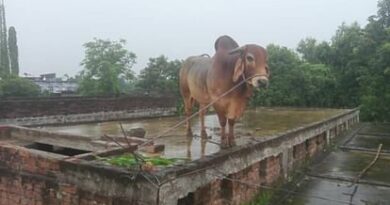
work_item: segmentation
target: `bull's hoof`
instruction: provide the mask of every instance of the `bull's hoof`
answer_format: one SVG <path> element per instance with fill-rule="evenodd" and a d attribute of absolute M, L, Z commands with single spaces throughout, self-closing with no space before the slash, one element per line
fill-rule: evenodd
<path fill-rule="evenodd" d="M 236 146 L 236 144 L 235 140 L 229 140 L 229 146 L 232 147 Z"/>
<path fill-rule="evenodd" d="M 230 148 L 229 144 L 228 143 L 224 144 L 226 143 L 221 143 L 220 146 L 221 149 L 225 149 Z"/>
<path fill-rule="evenodd" d="M 201 130 L 201 135 L 200 135 L 202 139 L 207 139 L 208 137 L 207 133 L 204 129 L 202 132 Z"/>
<path fill-rule="evenodd" d="M 235 137 L 232 135 L 228 135 L 227 140 L 230 148 L 231 147 L 236 146 Z"/>
<path fill-rule="evenodd" d="M 194 136 L 192 132 L 192 130 L 187 130 L 186 136 L 190 138 L 193 138 Z"/>
<path fill-rule="evenodd" d="M 226 139 L 227 140 L 222 140 L 220 145 L 221 149 L 226 149 L 231 147 L 228 140 Z"/>

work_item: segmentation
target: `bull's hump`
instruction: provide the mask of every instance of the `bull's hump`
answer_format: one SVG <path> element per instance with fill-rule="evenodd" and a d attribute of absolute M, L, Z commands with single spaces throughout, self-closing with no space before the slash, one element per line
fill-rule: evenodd
<path fill-rule="evenodd" d="M 216 52 L 218 52 L 220 50 L 230 50 L 235 48 L 239 46 L 238 45 L 236 41 L 231 37 L 227 35 L 223 35 L 223 36 L 218 37 L 216 41 L 215 42 L 214 47 Z"/>
<path fill-rule="evenodd" d="M 203 56 L 203 55 L 201 56 L 196 56 L 191 58 L 191 60 L 194 64 L 194 66 L 206 66 L 212 62 L 211 58 L 209 57 Z"/>

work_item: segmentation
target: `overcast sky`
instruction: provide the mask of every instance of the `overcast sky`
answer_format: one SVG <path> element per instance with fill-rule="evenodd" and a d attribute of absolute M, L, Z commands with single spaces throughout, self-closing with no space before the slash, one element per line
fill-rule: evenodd
<path fill-rule="evenodd" d="M 83 42 L 91 41 L 94 37 L 115 40 L 122 38 L 127 40 L 127 48 L 137 54 L 137 63 L 133 69 L 137 72 L 145 66 L 149 58 L 164 54 L 170 59 L 183 59 L 191 55 L 206 53 L 212 54 L 214 41 L 219 36 L 225 34 L 232 36 L 239 44 L 254 43 L 265 46 L 272 43 L 294 48 L 301 39 L 307 37 L 313 37 L 320 40 L 330 40 L 338 26 L 343 22 L 350 23 L 356 21 L 362 25 L 366 24 L 367 17 L 376 13 L 377 0 L 241 0 L 237 1 L 225 0 L 195 0 L 191 1 L 179 0 L 103 0 L 5 0 L 7 25 L 16 27 L 18 38 L 20 66 L 20 74 L 27 73 L 35 75 L 50 72 L 55 72 L 61 76 L 65 74 L 74 75 L 82 69 L 79 65 L 84 56 Z"/>

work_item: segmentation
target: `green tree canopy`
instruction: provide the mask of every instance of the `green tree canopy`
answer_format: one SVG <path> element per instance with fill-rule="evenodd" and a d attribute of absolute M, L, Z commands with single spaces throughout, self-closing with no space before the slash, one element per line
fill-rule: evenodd
<path fill-rule="evenodd" d="M 135 63 L 136 55 L 125 48 L 126 43 L 125 40 L 114 41 L 98 39 L 94 39 L 93 41 L 84 44 L 85 49 L 85 57 L 81 64 L 85 68 L 80 74 L 79 90 L 82 95 L 119 95 L 122 90 L 120 84 L 121 80 L 130 81 L 134 79 L 134 73 L 131 69 Z"/>
<path fill-rule="evenodd" d="M 5 13 L 5 8 L 3 2 L 0 2 L 0 75 L 6 75 L 10 74 L 9 56 L 7 38 L 7 31 Z"/>
<path fill-rule="evenodd" d="M 324 63 L 329 63 L 332 57 L 332 54 L 331 49 L 328 43 L 324 42 L 318 43 L 316 39 L 312 38 L 308 38 L 301 40 L 298 44 L 297 50 L 302 56 L 303 60 L 304 60 L 309 63 L 315 63 L 313 64 Z"/>
<path fill-rule="evenodd" d="M 19 69 L 18 54 L 18 50 L 17 41 L 16 32 L 15 28 L 11 26 L 9 29 L 8 41 L 9 47 L 8 45 L 10 60 L 11 73 L 14 75 L 19 75 Z"/>
<path fill-rule="evenodd" d="M 366 43 L 362 49 L 368 50 L 362 58 L 366 59 L 365 69 L 362 69 L 359 78 L 359 82 L 361 86 L 360 94 L 360 98 L 362 106 L 362 118 L 367 120 L 382 121 L 390 122 L 390 57 L 390 0 L 383 0 L 378 2 L 378 10 L 377 15 L 369 18 L 369 24 L 365 27 L 364 32 L 365 32 L 364 39 Z"/>
<path fill-rule="evenodd" d="M 272 45 L 268 46 L 269 58 L 269 63 L 272 75 L 269 90 L 257 93 L 253 101 L 254 105 L 277 105 L 300 106 L 352 107 L 361 106 L 361 115 L 363 120 L 390 121 L 390 23 L 390 0 L 379 0 L 378 5 L 378 13 L 367 18 L 369 22 L 364 28 L 356 23 L 348 25 L 344 23 L 338 28 L 331 41 L 318 43 L 314 38 L 306 38 L 298 44 L 297 51 L 302 55 L 302 60 L 292 51 L 285 48 Z"/>
<path fill-rule="evenodd" d="M 256 105 L 275 106 L 313 106 L 317 107 L 322 106 L 333 106 L 332 98 L 328 98 L 332 93 L 332 89 L 334 89 L 335 81 L 334 77 L 331 72 L 330 68 L 323 64 L 312 64 L 302 61 L 295 52 L 284 47 L 273 45 L 268 45 L 267 50 L 269 55 L 269 59 L 268 63 L 271 70 L 270 88 L 267 90 L 262 90 L 256 93 L 252 103 Z"/>
<path fill-rule="evenodd" d="M 253 100 L 253 103 L 268 106 L 279 106 L 294 105 L 298 105 L 303 104 L 298 94 L 302 88 L 301 81 L 303 74 L 298 68 L 301 62 L 298 55 L 293 51 L 285 47 L 276 46 L 271 44 L 267 48 L 269 58 L 268 62 L 271 72 L 270 86 L 268 90 L 262 90 L 256 94 Z"/>
<path fill-rule="evenodd" d="M 7 78 L 0 80 L 0 96 L 3 97 L 32 97 L 40 95 L 40 88 L 36 84 L 29 80 L 21 78 L 17 76 L 11 75 L 13 76 L 8 76 Z"/>
<path fill-rule="evenodd" d="M 178 60 L 169 61 L 167 57 L 162 55 L 156 58 L 150 58 L 148 63 L 146 67 L 142 70 L 141 70 L 137 84 L 137 87 L 146 90 L 161 92 L 169 92 L 177 94 L 178 92 L 178 80 L 179 70 L 181 66 L 181 62 Z"/>

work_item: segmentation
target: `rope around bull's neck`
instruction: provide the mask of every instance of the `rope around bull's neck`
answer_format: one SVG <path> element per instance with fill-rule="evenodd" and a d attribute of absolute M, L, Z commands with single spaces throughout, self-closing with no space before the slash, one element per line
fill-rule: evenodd
<path fill-rule="evenodd" d="M 201 112 L 209 108 L 210 107 L 219 100 L 227 95 L 249 80 L 255 77 L 265 76 L 267 75 L 262 75 L 258 74 L 247 78 L 245 78 L 237 84 L 230 89 L 219 96 L 214 100 L 188 117 L 178 123 L 172 127 L 171 127 L 155 137 L 152 138 L 137 146 L 140 148 L 162 137 L 166 134 L 172 131 L 182 125 L 188 120 L 190 120 L 196 116 Z"/>

